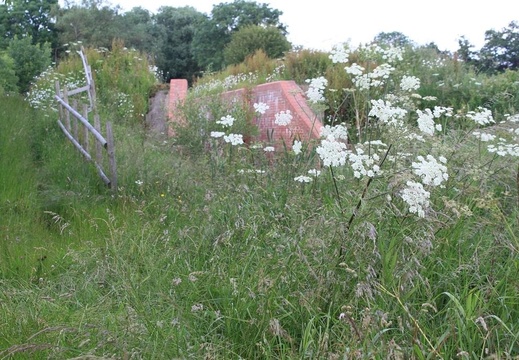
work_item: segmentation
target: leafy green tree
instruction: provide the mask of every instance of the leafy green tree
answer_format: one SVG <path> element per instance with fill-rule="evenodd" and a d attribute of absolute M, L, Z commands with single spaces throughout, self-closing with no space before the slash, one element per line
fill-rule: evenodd
<path fill-rule="evenodd" d="M 121 23 L 122 21 L 121 30 L 122 30 L 121 37 L 125 44 L 129 48 L 134 48 L 144 53 L 151 54 L 153 48 L 154 38 L 152 33 L 153 31 L 153 23 L 152 16 L 149 11 L 140 7 L 135 7 L 129 11 L 122 14 Z"/>
<path fill-rule="evenodd" d="M 374 38 L 372 42 L 381 45 L 386 45 L 400 47 L 412 46 L 413 42 L 405 35 L 400 32 L 395 31 L 391 32 L 381 32 L 377 34 Z"/>
<path fill-rule="evenodd" d="M 254 54 L 258 50 L 263 50 L 269 58 L 278 58 L 291 49 L 291 44 L 279 29 L 273 26 L 265 27 L 257 25 L 250 25 L 241 28 L 233 34 L 231 40 L 224 49 L 224 57 L 226 65 L 241 63 L 249 56 Z"/>
<path fill-rule="evenodd" d="M 120 39 L 122 32 L 122 22 L 118 7 L 113 8 L 93 0 L 91 3 L 87 3 L 80 5 L 74 5 L 68 8 L 62 9 L 56 25 L 59 31 L 59 42 L 62 44 L 68 44 L 81 41 L 85 45 L 100 48 L 110 48 L 113 41 L 116 38 Z"/>
<path fill-rule="evenodd" d="M 7 51 L 8 55 L 13 59 L 14 64 L 13 68 L 18 80 L 17 86 L 22 93 L 27 92 L 33 79 L 49 67 L 51 63 L 51 48 L 49 43 L 34 45 L 31 36 L 19 38 L 17 36 L 10 41 Z"/>
<path fill-rule="evenodd" d="M 17 88 L 18 78 L 15 73 L 14 64 L 14 60 L 6 53 L 0 53 L 0 96 L 5 92 L 18 92 L 18 86 Z"/>
<path fill-rule="evenodd" d="M 154 17 L 154 36 L 155 40 L 153 53 L 155 57 L 155 63 L 161 76 L 166 81 L 175 78 L 185 78 L 191 81 L 193 76 L 198 73 L 200 69 L 194 58 L 192 51 L 192 43 L 196 27 L 203 21 L 204 15 L 194 8 L 189 6 L 177 8 L 165 6 L 160 8 L 158 12 Z"/>
<path fill-rule="evenodd" d="M 30 35 L 34 44 L 39 44 L 50 43 L 53 47 L 57 46 L 57 34 L 55 26 L 55 15 L 58 8 L 58 0 L 11 0 L 0 5 L 0 49 L 6 49 L 10 40 L 17 36 L 21 37 Z"/>
<path fill-rule="evenodd" d="M 270 8 L 268 4 L 260 4 L 254 1 L 236 0 L 231 3 L 221 3 L 213 7 L 210 16 L 206 16 L 197 28 L 195 34 L 193 41 L 193 53 L 198 64 L 205 69 L 220 70 L 225 64 L 224 53 L 224 49 L 230 42 L 234 33 L 243 27 L 253 25 L 261 25 L 265 27 L 272 26 L 278 28 L 283 35 L 287 35 L 286 26 L 280 22 L 281 11 Z"/>
<path fill-rule="evenodd" d="M 485 43 L 479 53 L 480 62 L 482 70 L 489 73 L 496 72 L 501 72 L 507 69 L 514 70 L 519 69 L 519 23 L 514 21 L 500 31 L 492 30 L 487 30 L 485 33 Z"/>

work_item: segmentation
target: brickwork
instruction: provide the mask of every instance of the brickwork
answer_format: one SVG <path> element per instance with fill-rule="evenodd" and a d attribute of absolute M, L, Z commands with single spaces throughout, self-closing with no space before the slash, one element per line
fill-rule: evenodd
<path fill-rule="evenodd" d="M 222 96 L 230 101 L 234 99 L 242 101 L 247 101 L 252 111 L 254 111 L 253 104 L 262 102 L 267 104 L 270 108 L 262 115 L 260 115 L 254 120 L 259 129 L 259 133 L 258 137 L 250 140 L 263 142 L 279 148 L 285 145 L 290 149 L 294 140 L 299 140 L 306 141 L 310 139 L 318 139 L 320 135 L 322 124 L 315 113 L 311 110 L 307 103 L 302 90 L 294 81 L 278 81 L 255 86 L 248 94 L 246 89 L 240 89 L 224 93 Z M 172 80 L 170 86 L 170 121 L 182 121 L 175 112 L 176 108 L 171 106 L 176 104 L 187 94 L 187 82 L 185 90 L 180 84 L 178 80 Z M 292 116 L 292 122 L 287 126 L 282 126 L 275 124 L 275 115 L 281 112 L 289 110 Z"/>

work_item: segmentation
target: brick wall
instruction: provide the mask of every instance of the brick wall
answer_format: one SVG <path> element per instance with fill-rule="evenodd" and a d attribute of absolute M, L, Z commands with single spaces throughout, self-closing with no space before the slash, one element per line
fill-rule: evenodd
<path fill-rule="evenodd" d="M 240 89 L 223 93 L 222 96 L 230 101 L 234 99 L 248 102 L 252 111 L 254 111 L 253 104 L 261 102 L 268 104 L 269 108 L 264 115 L 260 115 L 254 120 L 259 130 L 258 137 L 250 140 L 264 142 L 279 148 L 283 146 L 283 141 L 289 149 L 295 139 L 306 141 L 310 139 L 319 139 L 322 125 L 318 117 L 310 108 L 307 103 L 302 90 L 294 81 L 278 81 L 255 86 L 248 95 L 245 89 Z M 183 80 L 171 80 L 169 99 L 169 119 L 174 122 L 183 121 L 176 110 L 176 106 L 187 95 L 187 82 Z M 287 126 L 280 126 L 274 123 L 276 113 L 289 110 L 292 114 L 292 122 Z"/>

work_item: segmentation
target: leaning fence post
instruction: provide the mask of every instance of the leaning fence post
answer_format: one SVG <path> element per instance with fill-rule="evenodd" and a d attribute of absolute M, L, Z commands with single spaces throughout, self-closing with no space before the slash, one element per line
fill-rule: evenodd
<path fill-rule="evenodd" d="M 107 134 L 107 149 L 109 160 L 110 167 L 111 181 L 110 187 L 115 193 L 117 190 L 117 178 L 116 163 L 115 154 L 114 141 L 112 129 L 111 122 L 107 122 L 106 126 Z"/>
<path fill-rule="evenodd" d="M 60 87 L 59 80 L 56 80 L 55 83 L 55 90 L 57 95 L 61 97 Z M 63 121 L 63 107 L 60 102 L 59 104 L 58 102 L 59 117 L 60 121 Z"/>
<path fill-rule="evenodd" d="M 65 126 L 67 130 L 68 131 L 70 132 L 71 130 L 70 115 L 69 111 L 66 111 L 65 114 Z M 68 90 L 66 84 L 63 90 L 63 99 L 66 104 L 69 104 L 68 94 Z"/>
<path fill-rule="evenodd" d="M 99 141 L 95 141 L 96 159 L 97 163 L 101 165 L 102 163 L 102 146 L 100 142 Z M 100 134 L 101 132 L 100 118 L 98 114 L 94 114 L 94 127 Z"/>
<path fill-rule="evenodd" d="M 78 127 L 78 119 L 74 117 L 73 124 L 73 136 L 76 141 L 80 142 L 78 132 L 79 134 Z M 76 109 L 77 109 L 77 101 L 75 98 L 73 101 L 73 108 Z"/>
<path fill-rule="evenodd" d="M 88 153 L 90 151 L 89 146 L 89 131 L 87 127 L 85 126 L 83 127 L 84 135 L 84 147 Z M 83 114 L 84 118 L 88 121 L 88 106 L 87 104 L 83 104 Z"/>

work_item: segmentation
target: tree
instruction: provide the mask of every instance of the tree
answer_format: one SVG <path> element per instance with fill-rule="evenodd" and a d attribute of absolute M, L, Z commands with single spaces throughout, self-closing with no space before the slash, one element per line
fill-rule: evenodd
<path fill-rule="evenodd" d="M 199 72 L 200 68 L 194 58 L 192 51 L 192 43 L 196 27 L 204 20 L 204 15 L 192 7 L 188 6 L 179 8 L 165 6 L 160 8 L 158 12 L 153 18 L 155 23 L 153 33 L 155 40 L 153 52 L 155 57 L 155 63 L 163 79 L 167 81 L 173 78 L 187 78 L 190 82 L 193 76 Z"/>
<path fill-rule="evenodd" d="M 13 0 L 0 5 L 0 37 L 0 49 L 7 48 L 9 41 L 17 37 L 30 36 L 34 44 L 39 44 L 50 43 L 53 47 L 57 46 L 57 34 L 55 26 L 55 14 L 58 7 L 58 0 Z"/>
<path fill-rule="evenodd" d="M 269 58 L 279 58 L 292 47 L 290 43 L 278 28 L 272 26 L 264 27 L 257 25 L 250 25 L 241 28 L 233 34 L 231 40 L 224 49 L 224 57 L 226 65 L 241 63 L 249 56 L 254 54 L 258 50 L 263 50 Z"/>
<path fill-rule="evenodd" d="M 133 9 L 123 14 L 121 19 L 122 25 L 122 31 L 121 38 L 127 47 L 136 49 L 147 54 L 151 54 L 153 47 L 154 38 L 152 33 L 153 27 L 152 17 L 149 11 L 140 7 L 134 7 Z"/>
<path fill-rule="evenodd" d="M 39 75 L 51 65 L 51 48 L 49 43 L 34 45 L 31 36 L 26 36 L 21 38 L 16 37 L 10 41 L 7 51 L 8 55 L 13 59 L 14 65 L 14 71 L 18 79 L 18 88 L 23 94 L 29 90 L 32 80 Z"/>
<path fill-rule="evenodd" d="M 57 27 L 59 31 L 59 42 L 62 44 L 68 44 L 81 41 L 85 45 L 100 48 L 105 48 L 109 49 L 114 39 L 120 39 L 123 32 L 122 22 L 118 7 L 113 8 L 98 1 L 93 0 L 89 3 L 84 3 L 81 5 L 74 5 L 61 11 L 57 21 Z"/>
<path fill-rule="evenodd" d="M 193 40 L 193 53 L 198 64 L 204 69 L 211 68 L 214 70 L 220 70 L 225 65 L 224 56 L 224 49 L 230 42 L 233 34 L 243 27 L 253 25 L 260 25 L 264 27 L 272 26 L 277 28 L 283 35 L 287 35 L 286 26 L 280 22 L 281 11 L 270 8 L 268 4 L 259 4 L 253 1 L 236 0 L 232 3 L 221 3 L 213 7 L 210 16 L 206 16 L 197 28 Z"/>
<path fill-rule="evenodd" d="M 374 38 L 372 42 L 381 45 L 386 45 L 390 46 L 401 47 L 412 46 L 413 42 L 405 35 L 400 32 L 394 31 L 392 32 L 381 32 L 377 34 Z"/>
<path fill-rule="evenodd" d="M 487 72 L 501 72 L 507 69 L 514 70 L 519 69 L 519 23 L 512 21 L 507 28 L 503 28 L 501 31 L 491 30 L 487 30 L 485 33 L 485 43 L 479 53 L 481 69 Z"/>

